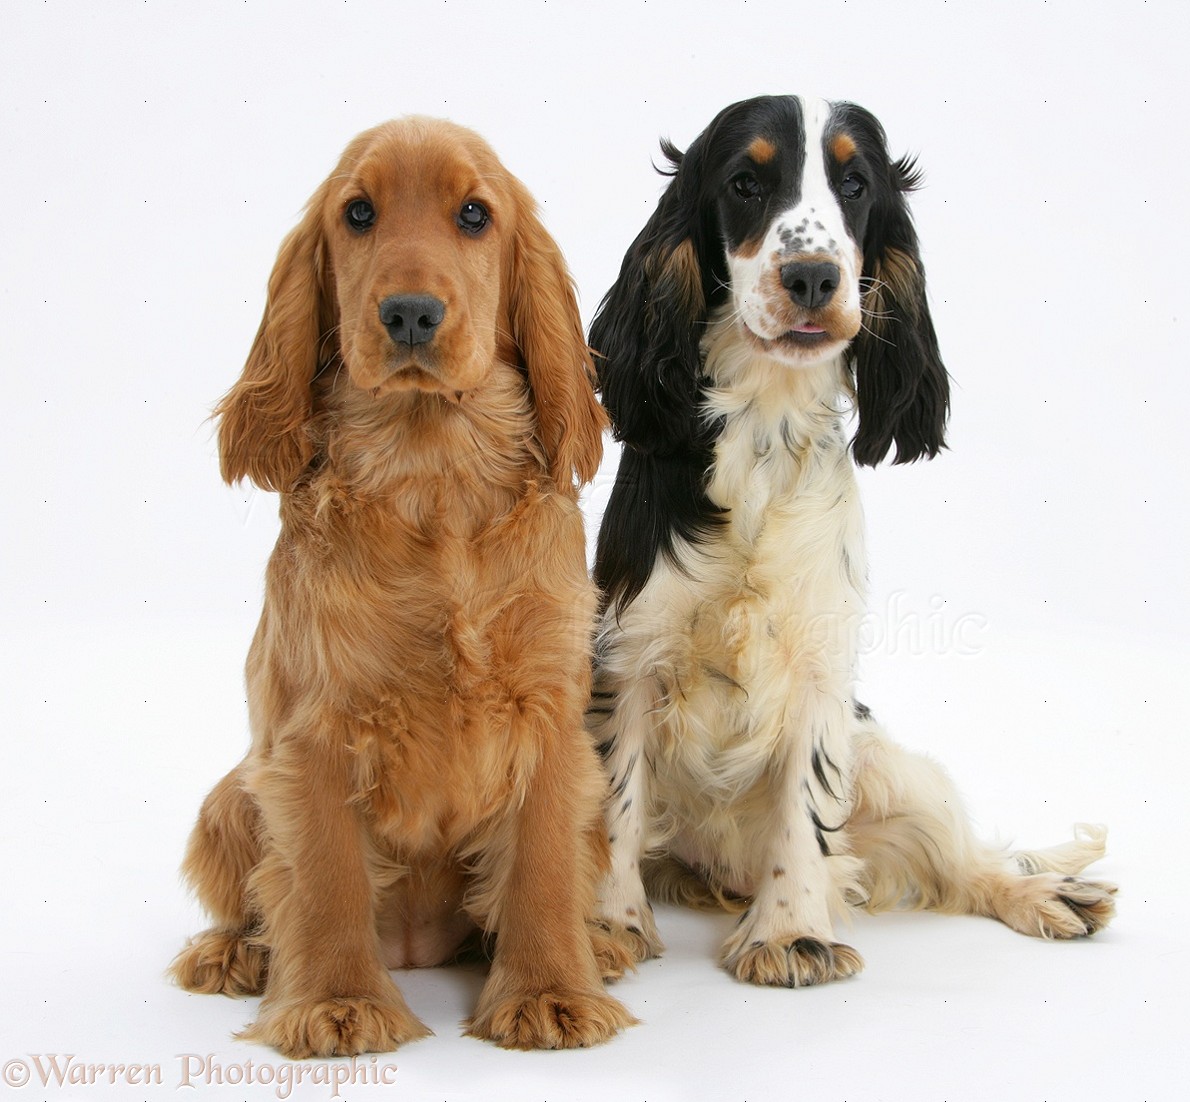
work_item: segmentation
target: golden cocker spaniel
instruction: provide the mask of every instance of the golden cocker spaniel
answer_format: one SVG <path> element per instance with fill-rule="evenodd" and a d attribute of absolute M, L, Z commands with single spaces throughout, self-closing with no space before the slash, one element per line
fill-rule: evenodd
<path fill-rule="evenodd" d="M 386 1050 L 429 1032 L 406 1005 L 387 969 L 446 962 L 475 930 L 494 940 L 494 960 L 468 1031 L 506 1046 L 555 1048 L 597 1044 L 634 1020 L 602 987 L 629 959 L 592 921 L 595 881 L 607 859 L 601 812 L 604 778 L 583 721 L 595 596 L 587 576 L 577 486 L 598 468 L 604 424 L 571 281 L 528 192 L 476 134 L 448 123 L 416 118 L 381 125 L 354 139 L 283 245 L 270 280 L 265 314 L 241 378 L 217 407 L 222 474 L 280 492 L 282 530 L 268 566 L 264 610 L 246 663 L 252 743 L 246 757 L 207 796 L 189 843 L 183 871 L 215 922 L 177 957 L 172 972 L 190 991 L 263 994 L 256 1021 L 241 1035 L 298 1057 Z"/>

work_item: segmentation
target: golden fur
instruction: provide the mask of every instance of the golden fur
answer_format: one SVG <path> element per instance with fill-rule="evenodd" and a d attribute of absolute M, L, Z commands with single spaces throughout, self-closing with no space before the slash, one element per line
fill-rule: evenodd
<path fill-rule="evenodd" d="M 241 1035 L 296 1057 L 387 1050 L 428 1032 L 404 1002 L 387 969 L 445 962 L 475 930 L 494 938 L 494 961 L 468 1032 L 510 1047 L 569 1047 L 603 1042 L 633 1019 L 601 986 L 627 958 L 589 919 L 607 850 L 599 811 L 603 777 L 581 717 L 589 688 L 589 639 L 596 600 L 587 576 L 576 484 L 597 470 L 604 425 L 569 275 L 526 190 L 475 134 L 447 123 L 409 118 L 355 138 L 279 251 L 263 321 L 241 378 L 217 407 L 222 475 L 280 491 L 282 531 L 268 567 L 264 610 L 246 663 L 252 743 L 246 757 L 207 797 L 191 837 L 183 870 L 215 922 L 177 957 L 172 972 L 191 991 L 264 994 L 256 1021 Z M 446 310 L 430 342 L 402 344 L 387 332 L 376 307 L 390 295 L 434 295 Z M 344 212 L 361 197 L 374 207 L 376 221 L 363 233 L 347 224 Z M 468 203 L 483 203 L 491 220 L 479 234 L 459 225 L 459 211 Z"/>

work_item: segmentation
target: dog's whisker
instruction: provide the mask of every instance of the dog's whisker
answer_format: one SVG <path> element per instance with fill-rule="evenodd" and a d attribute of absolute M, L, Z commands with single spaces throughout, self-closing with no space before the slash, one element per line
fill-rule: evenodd
<path fill-rule="evenodd" d="M 895 348 L 897 343 L 889 339 L 876 332 L 861 320 L 861 327 L 864 332 L 874 339 Z"/>

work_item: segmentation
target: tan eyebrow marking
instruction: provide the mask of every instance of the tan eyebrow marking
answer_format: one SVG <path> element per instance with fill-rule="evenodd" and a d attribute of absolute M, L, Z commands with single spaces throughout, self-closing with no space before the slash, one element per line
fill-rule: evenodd
<path fill-rule="evenodd" d="M 844 164 L 856 155 L 857 149 L 855 141 L 848 134 L 840 133 L 833 138 L 831 144 L 831 152 L 838 163 Z"/>
<path fill-rule="evenodd" d="M 768 164 L 776 154 L 776 147 L 768 139 L 761 137 L 756 137 L 749 146 L 747 152 L 754 162 L 758 164 Z"/>

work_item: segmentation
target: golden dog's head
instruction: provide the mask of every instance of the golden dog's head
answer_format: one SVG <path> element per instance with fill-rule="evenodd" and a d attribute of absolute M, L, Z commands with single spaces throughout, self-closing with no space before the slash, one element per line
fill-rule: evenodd
<path fill-rule="evenodd" d="M 589 481 L 598 465 L 604 417 L 593 395 L 593 372 L 570 279 L 558 248 L 540 223 L 529 191 L 505 169 L 489 146 L 473 132 L 440 120 L 412 118 L 383 124 L 358 136 L 311 200 L 302 221 L 283 243 L 270 282 L 265 314 L 241 379 L 219 405 L 222 471 L 228 482 L 247 477 L 266 489 L 287 490 L 312 458 L 313 379 L 328 367 L 343 367 L 356 387 L 377 396 L 415 389 L 458 397 L 480 386 L 496 361 L 524 367 L 534 404 L 540 443 L 556 482 Z"/>

